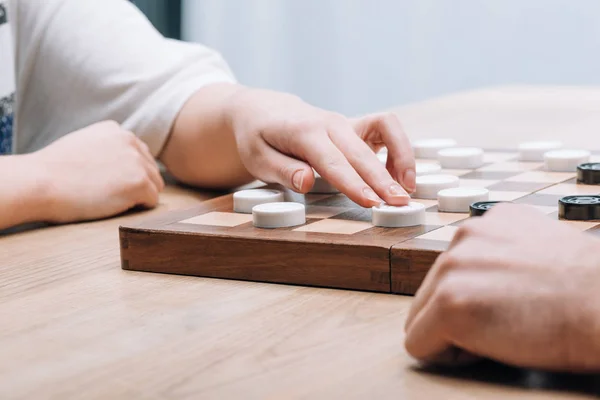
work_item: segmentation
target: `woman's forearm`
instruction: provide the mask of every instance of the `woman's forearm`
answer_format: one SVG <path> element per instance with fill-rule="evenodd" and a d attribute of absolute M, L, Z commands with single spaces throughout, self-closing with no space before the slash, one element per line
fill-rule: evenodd
<path fill-rule="evenodd" d="M 35 155 L 16 155 L 12 156 L 0 156 L 0 230 L 26 223 L 44 221 L 48 202 L 44 171 L 39 168 L 35 161 Z"/>
<path fill-rule="evenodd" d="M 184 106 L 176 119 L 169 139 L 159 157 L 173 176 L 184 183 L 207 189 L 226 189 L 245 184 L 253 179 L 242 163 L 239 155 L 233 130 L 226 117 L 227 103 L 232 96 L 244 87 L 233 84 L 215 84 L 202 89 L 192 96 Z"/>

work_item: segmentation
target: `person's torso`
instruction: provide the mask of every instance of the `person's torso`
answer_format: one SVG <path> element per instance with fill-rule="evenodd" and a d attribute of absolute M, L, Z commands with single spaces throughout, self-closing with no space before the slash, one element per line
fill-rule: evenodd
<path fill-rule="evenodd" d="M 12 38 L 11 31 L 9 24 L 9 17 L 5 1 L 0 0 L 0 155 L 11 154 L 13 150 L 13 118 L 15 95 L 15 86 L 14 59 Z"/>

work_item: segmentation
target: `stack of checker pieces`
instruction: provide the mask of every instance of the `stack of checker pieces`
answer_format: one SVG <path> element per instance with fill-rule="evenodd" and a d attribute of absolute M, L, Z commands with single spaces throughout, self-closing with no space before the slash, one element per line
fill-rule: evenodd
<path fill-rule="evenodd" d="M 253 226 L 251 215 L 234 213 L 232 194 L 212 199 L 193 209 L 168 213 L 154 220 L 120 228 L 122 269 L 128 270 L 240 280 L 413 295 L 438 255 L 446 249 L 458 227 L 471 216 L 467 213 L 439 213 L 436 200 L 415 200 L 427 206 L 425 224 L 407 228 L 383 228 L 372 225 L 371 210 L 360 207 L 341 194 L 310 194 L 303 196 L 287 192 L 288 199 L 306 204 L 306 224 L 296 227 L 273 229 L 261 229 Z M 518 162 L 516 152 L 488 151 L 484 157 L 484 165 L 474 170 L 442 170 L 441 173 L 459 176 L 461 187 L 486 187 L 490 192 L 490 201 L 506 201 L 533 206 L 550 217 L 559 220 L 559 200 L 568 195 L 600 196 L 600 186 L 577 183 L 577 172 L 546 172 L 542 162 Z M 592 234 L 600 234 L 600 221 L 562 221 Z M 591 162 L 600 162 L 600 156 L 593 154 Z"/>

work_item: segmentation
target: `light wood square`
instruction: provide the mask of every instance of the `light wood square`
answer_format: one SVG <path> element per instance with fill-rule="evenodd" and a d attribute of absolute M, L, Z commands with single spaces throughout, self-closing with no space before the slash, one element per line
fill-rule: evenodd
<path fill-rule="evenodd" d="M 437 200 L 425 199 L 414 199 L 410 201 L 419 203 L 423 205 L 427 208 L 428 208 L 439 205 Z"/>
<path fill-rule="evenodd" d="M 596 195 L 600 194 L 600 186 L 594 185 L 588 185 L 565 183 L 557 184 L 542 190 L 536 193 L 544 194 L 555 195 Z"/>
<path fill-rule="evenodd" d="M 351 210 L 350 208 L 339 207 L 319 206 L 308 205 L 306 208 L 306 218 L 321 219 L 330 218 L 334 216 L 338 215 Z"/>
<path fill-rule="evenodd" d="M 518 155 L 517 153 L 501 152 L 486 152 L 483 157 L 484 163 L 494 163 L 503 162 L 508 160 L 515 159 Z"/>
<path fill-rule="evenodd" d="M 599 224 L 598 222 L 578 221 L 561 220 L 562 223 L 565 223 L 583 232 Z"/>
<path fill-rule="evenodd" d="M 501 191 L 490 191 L 489 196 L 489 201 L 513 201 L 529 194 L 528 192 L 523 192 Z"/>
<path fill-rule="evenodd" d="M 455 234 L 459 227 L 455 226 L 448 225 L 427 233 L 423 235 L 417 237 L 417 239 L 435 240 L 436 241 L 451 242 Z"/>
<path fill-rule="evenodd" d="M 439 174 L 450 175 L 459 176 L 459 177 L 467 174 L 472 172 L 474 170 L 468 169 L 442 169 L 439 173 Z"/>
<path fill-rule="evenodd" d="M 510 178 L 506 179 L 506 181 L 520 182 L 529 182 L 552 183 L 556 183 L 563 182 L 572 178 L 577 177 L 575 173 L 554 172 L 540 171 L 529 171 Z"/>
<path fill-rule="evenodd" d="M 250 222 L 252 222 L 253 218 L 251 214 L 246 214 L 222 212 L 211 212 L 206 214 L 200 215 L 186 220 L 180 221 L 182 223 L 211 226 L 232 227 L 238 226 Z"/>
<path fill-rule="evenodd" d="M 543 163 L 535 162 L 521 162 L 516 161 L 512 162 L 501 162 L 486 166 L 478 169 L 478 171 L 511 172 L 528 171 L 536 169 L 544 165 Z"/>
<path fill-rule="evenodd" d="M 303 232 L 325 233 L 334 234 L 340 234 L 349 235 L 357 233 L 373 227 L 371 223 L 360 221 L 352 221 L 337 219 L 325 219 L 294 229 L 294 231 Z"/>
<path fill-rule="evenodd" d="M 460 187 L 479 188 L 485 188 L 500 182 L 499 180 L 493 180 L 473 179 L 461 179 L 460 182 Z"/>
<path fill-rule="evenodd" d="M 469 218 L 469 213 L 455 213 L 433 212 L 425 212 L 425 225 L 431 225 L 435 226 L 437 225 L 442 226 L 449 225 L 456 222 Z"/>

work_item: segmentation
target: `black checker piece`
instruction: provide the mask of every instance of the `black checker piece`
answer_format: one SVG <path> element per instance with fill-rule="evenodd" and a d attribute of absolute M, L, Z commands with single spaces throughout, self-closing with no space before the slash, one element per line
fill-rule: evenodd
<path fill-rule="evenodd" d="M 559 216 L 561 219 L 582 221 L 600 220 L 600 196 L 586 195 L 581 195 L 579 196 L 566 196 L 559 200 Z"/>

